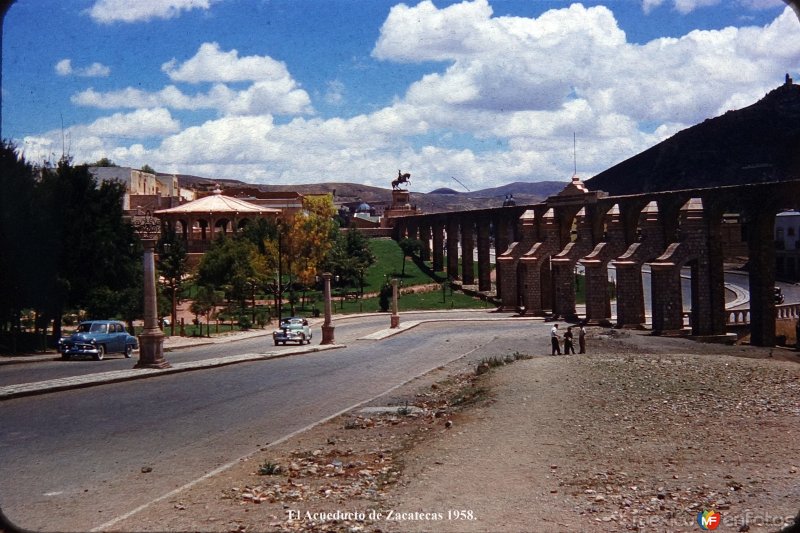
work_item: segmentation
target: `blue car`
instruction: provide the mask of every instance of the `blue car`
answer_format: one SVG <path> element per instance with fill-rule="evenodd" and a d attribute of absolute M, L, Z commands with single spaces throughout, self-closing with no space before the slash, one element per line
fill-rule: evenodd
<path fill-rule="evenodd" d="M 122 353 L 126 358 L 130 358 L 134 350 L 138 348 L 137 339 L 126 331 L 125 325 L 121 321 L 105 320 L 94 320 L 80 323 L 76 332 L 59 340 L 59 350 L 63 359 L 68 359 L 73 356 L 83 356 L 90 355 L 96 360 L 102 360 L 107 353 Z"/>

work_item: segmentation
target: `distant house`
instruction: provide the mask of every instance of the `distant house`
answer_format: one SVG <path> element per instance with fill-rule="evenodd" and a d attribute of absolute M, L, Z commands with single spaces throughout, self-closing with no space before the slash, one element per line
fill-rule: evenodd
<path fill-rule="evenodd" d="M 178 178 L 174 175 L 162 174 L 155 174 L 127 167 L 104 167 L 90 166 L 89 171 L 99 182 L 116 181 L 125 185 L 126 191 L 123 201 L 123 209 L 128 212 L 135 211 L 153 211 L 173 207 L 184 201 L 194 200 L 194 191 L 182 191 L 179 186 Z"/>

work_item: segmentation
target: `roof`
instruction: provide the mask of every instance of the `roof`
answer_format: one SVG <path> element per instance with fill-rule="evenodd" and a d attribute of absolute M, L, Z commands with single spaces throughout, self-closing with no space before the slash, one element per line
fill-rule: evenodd
<path fill-rule="evenodd" d="M 173 208 L 155 211 L 154 215 L 177 214 L 220 214 L 224 213 L 233 214 L 258 214 L 281 213 L 280 209 L 270 208 L 258 205 L 239 199 L 223 195 L 219 192 L 199 199 Z"/>

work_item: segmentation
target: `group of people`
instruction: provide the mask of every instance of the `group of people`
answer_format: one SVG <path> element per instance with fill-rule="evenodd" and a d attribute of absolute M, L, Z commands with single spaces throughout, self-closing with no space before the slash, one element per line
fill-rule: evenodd
<path fill-rule="evenodd" d="M 561 345 L 559 331 L 559 324 L 557 323 L 552 326 L 550 334 L 552 349 L 552 355 L 561 355 Z M 575 354 L 574 341 L 573 326 L 568 326 L 564 336 L 564 354 Z M 578 327 L 578 336 L 579 354 L 586 354 L 586 332 L 584 324 L 580 324 Z"/>

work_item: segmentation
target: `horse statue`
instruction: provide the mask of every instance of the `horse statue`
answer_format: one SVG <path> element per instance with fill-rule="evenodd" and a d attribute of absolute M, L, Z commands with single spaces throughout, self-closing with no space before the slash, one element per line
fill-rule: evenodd
<path fill-rule="evenodd" d="M 393 190 L 400 190 L 400 185 L 406 183 L 410 181 L 410 173 L 403 173 L 398 169 L 398 177 L 391 182 Z"/>

